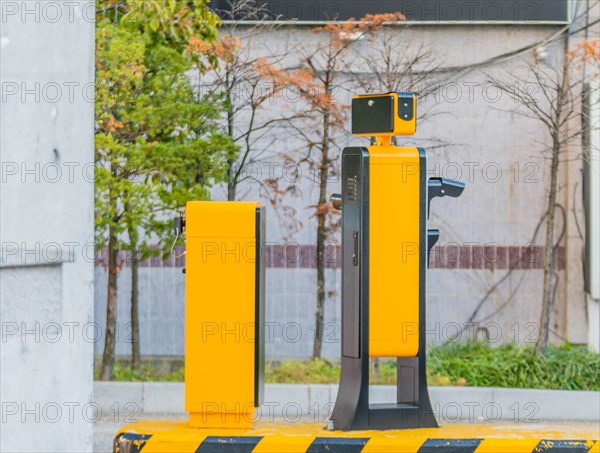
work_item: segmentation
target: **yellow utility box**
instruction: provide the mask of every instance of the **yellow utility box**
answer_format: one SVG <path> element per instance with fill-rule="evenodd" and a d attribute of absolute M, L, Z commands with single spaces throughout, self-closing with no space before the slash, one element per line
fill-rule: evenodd
<path fill-rule="evenodd" d="M 190 426 L 209 428 L 243 428 L 252 426 L 254 409 L 262 403 L 264 380 L 264 336 L 260 334 L 264 321 L 264 260 L 261 255 L 265 234 L 264 209 L 256 202 L 206 202 L 188 202 L 185 215 L 186 251 L 185 410 L 190 413 Z"/>

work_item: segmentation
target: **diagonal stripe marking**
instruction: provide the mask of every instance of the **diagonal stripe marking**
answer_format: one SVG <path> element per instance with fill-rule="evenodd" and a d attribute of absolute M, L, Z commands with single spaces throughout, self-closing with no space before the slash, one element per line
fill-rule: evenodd
<path fill-rule="evenodd" d="M 307 453 L 360 453 L 367 442 L 370 438 L 341 438 L 317 437 L 311 444 L 306 452 Z"/>
<path fill-rule="evenodd" d="M 481 442 L 481 439 L 427 439 L 419 449 L 417 453 L 474 453 Z"/>
<path fill-rule="evenodd" d="M 197 449 L 195 453 L 252 453 L 253 450 L 263 437 L 255 436 L 234 436 L 236 437 L 207 436 Z"/>

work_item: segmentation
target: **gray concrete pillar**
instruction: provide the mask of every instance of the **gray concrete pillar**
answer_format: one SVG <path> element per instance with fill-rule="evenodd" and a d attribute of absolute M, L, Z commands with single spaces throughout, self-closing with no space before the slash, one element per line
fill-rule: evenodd
<path fill-rule="evenodd" d="M 1 73 L 0 150 L 1 161 L 0 236 L 2 251 L 0 263 L 0 397 L 2 418 L 0 428 L 0 450 L 15 452 L 92 451 L 92 421 L 98 414 L 93 399 L 93 324 L 93 217 L 94 59 L 95 1 L 22 1 L 0 0 Z"/>

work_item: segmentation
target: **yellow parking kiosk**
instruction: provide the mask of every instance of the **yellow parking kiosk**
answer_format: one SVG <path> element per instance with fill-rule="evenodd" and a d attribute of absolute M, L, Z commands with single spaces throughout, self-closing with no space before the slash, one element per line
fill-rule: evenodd
<path fill-rule="evenodd" d="M 462 183 L 438 178 L 426 181 L 427 157 L 423 148 L 393 146 L 394 136 L 415 134 L 416 128 L 416 98 L 414 93 L 400 93 L 357 96 L 352 100 L 352 131 L 354 135 L 372 137 L 372 146 L 345 148 L 342 155 L 342 193 L 332 196 L 332 204 L 342 211 L 342 360 L 339 392 L 331 419 L 333 428 L 343 430 L 437 427 L 427 392 L 425 362 L 425 332 L 426 274 L 428 254 L 439 236 L 438 230 L 427 230 L 428 207 L 431 197 L 444 195 L 459 196 L 465 187 Z M 369 358 L 392 357 L 397 359 L 397 399 L 389 404 L 369 404 Z M 429 185 L 436 188 L 428 191 Z"/>

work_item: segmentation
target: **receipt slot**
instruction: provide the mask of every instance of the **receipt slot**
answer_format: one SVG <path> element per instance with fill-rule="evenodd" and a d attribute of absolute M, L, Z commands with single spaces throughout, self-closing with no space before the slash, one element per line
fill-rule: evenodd
<path fill-rule="evenodd" d="M 342 193 L 332 196 L 332 205 L 342 212 L 342 356 L 340 385 L 330 427 L 339 430 L 391 429 L 437 427 L 427 391 L 425 360 L 425 337 L 426 273 L 429 252 L 439 237 L 439 231 L 426 229 L 430 200 L 436 196 L 459 196 L 464 188 L 463 183 L 437 178 L 427 180 L 427 156 L 422 148 L 393 146 L 392 137 L 399 135 L 413 135 L 416 130 L 416 96 L 411 93 L 389 93 L 354 97 L 352 104 L 352 131 L 355 136 L 372 136 L 372 147 L 346 147 L 342 154 Z M 369 400 L 369 358 L 395 358 L 397 362 L 397 399 L 387 404 L 372 404 Z"/>
<path fill-rule="evenodd" d="M 185 224 L 186 244 L 185 409 L 190 415 L 188 426 L 198 428 L 248 428 L 253 425 L 255 408 L 263 401 L 265 344 L 259 328 L 264 324 L 265 301 L 264 296 L 265 281 L 264 260 L 261 254 L 265 241 L 265 208 L 254 202 L 229 202 L 195 201 L 186 203 L 185 222 L 180 221 L 179 225 Z"/>

